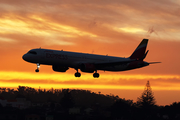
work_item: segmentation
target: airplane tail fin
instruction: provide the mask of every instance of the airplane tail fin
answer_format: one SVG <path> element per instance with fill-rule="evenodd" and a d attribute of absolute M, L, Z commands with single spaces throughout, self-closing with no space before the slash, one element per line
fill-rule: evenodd
<path fill-rule="evenodd" d="M 132 59 L 143 60 L 146 56 L 148 52 L 147 50 L 146 52 L 147 42 L 148 44 L 148 39 L 143 39 L 139 45 L 132 54 L 129 58 Z"/>

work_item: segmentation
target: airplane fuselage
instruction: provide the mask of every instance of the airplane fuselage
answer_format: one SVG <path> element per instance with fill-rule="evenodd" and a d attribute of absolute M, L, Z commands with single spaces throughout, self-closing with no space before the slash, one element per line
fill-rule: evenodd
<path fill-rule="evenodd" d="M 24 60 L 33 63 L 37 63 L 47 65 L 66 66 L 64 67 L 78 68 L 80 64 L 85 63 L 92 63 L 90 64 L 99 63 L 115 62 L 120 61 L 127 61 L 131 60 L 129 58 L 125 58 L 109 56 L 97 55 L 93 54 L 89 54 L 73 52 L 61 51 L 46 49 L 31 49 L 33 50 L 29 50 L 34 52 L 34 54 L 33 54 L 30 52 L 26 53 L 23 57 Z M 134 61 L 133 64 L 137 64 L 132 68 L 130 65 L 133 63 L 126 63 L 117 65 L 109 66 L 103 66 L 98 70 L 113 71 L 121 71 L 142 67 L 139 65 L 137 65 L 142 63 L 142 61 Z"/>

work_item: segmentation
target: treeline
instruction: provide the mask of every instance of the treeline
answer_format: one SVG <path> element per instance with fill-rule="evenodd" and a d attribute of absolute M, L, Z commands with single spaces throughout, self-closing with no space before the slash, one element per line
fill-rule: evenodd
<path fill-rule="evenodd" d="M 24 96 L 27 100 L 29 100 L 33 103 L 40 103 L 53 102 L 57 103 L 61 101 L 62 99 L 68 95 L 70 95 L 67 97 L 72 97 L 73 99 L 74 106 L 83 107 L 89 107 L 93 104 L 99 103 L 101 106 L 110 106 L 116 101 L 121 98 L 117 97 L 119 96 L 109 95 L 97 94 L 88 90 L 76 89 L 54 89 L 52 88 L 48 90 L 44 89 L 35 89 L 30 87 L 24 86 L 20 86 L 15 90 L 16 89 L 4 88 L 0 88 L 0 97 L 2 97 L 5 99 L 17 99 L 15 98 Z"/>
<path fill-rule="evenodd" d="M 95 93 L 88 90 L 63 89 L 53 89 L 48 90 L 44 89 L 36 89 L 29 87 L 23 86 L 19 86 L 16 90 L 8 88 L 0 88 L 0 98 L 9 99 L 14 99 L 18 97 L 24 97 L 33 103 L 43 103 L 42 106 L 27 108 L 33 110 L 31 111 L 36 111 L 37 109 L 47 115 L 47 110 L 52 112 L 50 113 L 56 115 L 60 117 L 60 113 L 57 111 L 61 110 L 61 116 L 63 115 L 63 118 L 75 119 L 79 116 L 78 118 L 87 119 L 108 119 L 115 120 L 119 119 L 124 120 L 145 120 L 143 119 L 150 120 L 165 120 L 163 119 L 180 120 L 180 103 L 172 103 L 171 105 L 161 106 L 156 105 L 155 99 L 152 92 L 151 88 L 148 82 L 141 96 L 137 98 L 137 102 L 133 102 L 132 100 L 126 100 L 113 95 L 104 95 L 99 93 Z M 71 115 L 67 112 L 72 108 L 80 108 L 80 113 L 76 115 Z M 88 108 L 91 108 L 91 112 L 87 115 L 84 111 Z"/>

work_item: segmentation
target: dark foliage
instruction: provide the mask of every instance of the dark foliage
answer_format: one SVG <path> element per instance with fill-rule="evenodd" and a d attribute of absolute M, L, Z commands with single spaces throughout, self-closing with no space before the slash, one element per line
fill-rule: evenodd
<path fill-rule="evenodd" d="M 70 93 L 69 89 L 64 90 L 62 91 L 64 95 L 60 101 L 61 106 L 65 109 L 68 109 L 73 107 L 74 106 L 74 102 L 72 96 L 71 95 L 71 91 Z"/>
<path fill-rule="evenodd" d="M 73 119 L 82 120 L 86 119 L 87 120 L 97 120 L 101 119 L 106 120 L 114 120 L 118 119 L 127 120 L 162 120 L 166 119 L 175 120 L 180 120 L 180 103 L 172 103 L 171 105 L 163 106 L 159 106 L 155 105 L 155 99 L 148 83 L 141 97 L 139 97 L 137 103 L 135 103 L 131 100 L 126 100 L 113 95 L 104 95 L 99 93 L 95 93 L 87 90 L 63 89 L 54 89 L 46 90 L 30 88 L 31 87 L 19 86 L 16 90 L 8 88 L 0 88 L 0 99 L 7 99 L 24 98 L 29 101 L 33 104 L 39 103 L 35 106 L 31 106 L 25 109 L 20 109 L 9 106 L 4 107 L 0 104 L 0 119 L 12 119 L 17 120 L 21 119 L 24 120 L 27 116 L 36 115 L 41 120 L 45 120 L 47 116 L 53 116 L 53 119 L 56 120 L 62 119 L 63 120 L 68 120 Z M 80 108 L 80 113 L 76 114 L 70 114 L 69 111 L 72 107 L 76 108 Z M 86 113 L 86 109 L 90 109 L 90 112 Z M 40 107 L 38 104 L 41 104 Z"/>

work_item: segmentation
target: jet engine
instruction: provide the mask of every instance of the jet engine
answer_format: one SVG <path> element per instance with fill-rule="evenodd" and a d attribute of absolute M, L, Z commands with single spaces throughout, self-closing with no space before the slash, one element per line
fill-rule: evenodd
<path fill-rule="evenodd" d="M 53 65 L 52 68 L 54 71 L 59 72 L 66 72 L 69 68 L 68 67 L 60 66 Z"/>
<path fill-rule="evenodd" d="M 96 69 L 94 64 L 90 63 L 85 63 L 81 64 L 80 70 L 83 72 L 93 73 Z"/>

